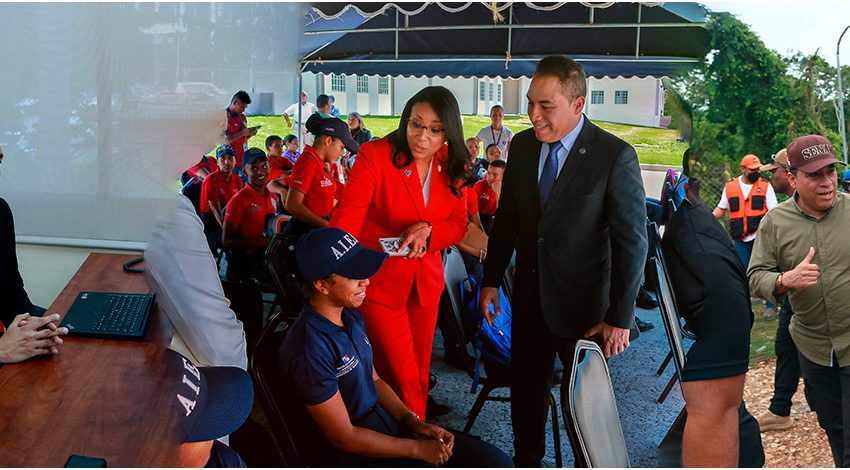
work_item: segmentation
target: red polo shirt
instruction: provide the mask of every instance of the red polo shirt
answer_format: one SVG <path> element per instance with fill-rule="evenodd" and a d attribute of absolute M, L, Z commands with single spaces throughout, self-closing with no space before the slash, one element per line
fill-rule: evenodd
<path fill-rule="evenodd" d="M 270 181 L 276 179 L 277 179 L 285 173 L 288 173 L 292 171 L 294 167 L 294 165 L 288 158 L 282 157 L 277 158 L 269 155 L 269 162 L 270 168 L 268 180 Z"/>
<path fill-rule="evenodd" d="M 211 200 L 216 200 L 222 208 L 243 186 L 243 182 L 239 176 L 231 173 L 229 181 L 226 181 L 220 170 L 215 170 L 204 179 L 201 190 L 201 199 L 200 212 L 203 213 L 211 212 L 211 208 L 209 202 Z"/>
<path fill-rule="evenodd" d="M 257 238 L 263 236 L 266 229 L 266 221 L 268 217 L 276 212 L 275 194 L 270 192 L 264 188 L 262 194 L 249 185 L 246 185 L 232 197 L 227 206 L 224 219 L 225 222 L 237 225 L 237 238 Z"/>
<path fill-rule="evenodd" d="M 329 217 L 333 209 L 337 186 L 337 182 L 332 175 L 325 161 L 321 159 L 312 146 L 307 145 L 295 165 L 292 175 L 290 189 L 296 189 L 304 194 L 303 204 L 316 215 L 324 218 Z"/>
<path fill-rule="evenodd" d="M 470 218 L 479 213 L 478 206 L 478 200 L 477 193 L 474 192 L 472 188 L 467 186 L 463 188 L 463 191 L 466 199 L 467 207 L 467 217 Z"/>
<path fill-rule="evenodd" d="M 226 109 L 227 119 L 227 127 L 225 133 L 227 137 L 241 131 L 247 127 L 247 119 L 245 115 L 233 113 L 228 106 Z M 248 137 L 242 137 L 233 141 L 229 144 L 235 151 L 235 167 L 242 167 L 242 157 L 247 146 Z"/>
<path fill-rule="evenodd" d="M 200 169 L 204 169 L 210 174 L 218 170 L 218 167 L 216 158 L 211 156 L 203 156 L 200 162 L 186 170 L 190 177 L 198 177 L 197 173 Z"/>
<path fill-rule="evenodd" d="M 498 198 L 496 194 L 492 189 L 486 180 L 480 180 L 473 187 L 474 194 L 477 194 L 477 203 L 479 211 L 479 214 L 486 215 L 495 215 L 498 204 Z"/>

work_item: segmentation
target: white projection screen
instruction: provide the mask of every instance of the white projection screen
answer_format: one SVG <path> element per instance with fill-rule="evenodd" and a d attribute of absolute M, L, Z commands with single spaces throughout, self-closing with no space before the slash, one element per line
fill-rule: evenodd
<path fill-rule="evenodd" d="M 220 142 L 218 127 L 233 94 L 240 88 L 266 101 L 266 112 L 278 114 L 297 98 L 298 43 L 302 35 L 300 3 L 0 3 L 0 141 L 6 158 L 0 166 L 0 194 L 13 208 L 18 242 L 123 248 L 137 247 L 148 238 L 156 216 L 172 207 L 181 173 Z"/>

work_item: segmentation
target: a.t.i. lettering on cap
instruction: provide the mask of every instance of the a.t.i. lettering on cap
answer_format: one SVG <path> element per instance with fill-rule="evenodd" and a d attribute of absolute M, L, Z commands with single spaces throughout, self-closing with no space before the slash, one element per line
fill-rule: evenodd
<path fill-rule="evenodd" d="M 833 148 L 831 144 L 825 143 L 823 144 L 818 144 L 802 149 L 801 154 L 804 160 L 808 160 L 815 157 L 825 154 L 833 155 Z"/>
<path fill-rule="evenodd" d="M 331 248 L 336 260 L 340 259 L 342 257 L 353 247 L 359 242 L 350 235 L 347 234 L 337 241 L 336 245 L 332 246 Z"/>
<path fill-rule="evenodd" d="M 195 394 L 194 399 L 190 399 L 185 397 L 179 393 L 177 395 L 177 399 L 186 411 L 186 416 L 189 416 L 192 412 L 196 404 L 200 391 L 200 374 L 196 367 L 185 358 L 181 358 L 183 362 L 185 370 L 189 371 L 198 381 L 198 385 L 194 384 L 184 373 L 182 380 L 182 383 L 188 386 Z"/>

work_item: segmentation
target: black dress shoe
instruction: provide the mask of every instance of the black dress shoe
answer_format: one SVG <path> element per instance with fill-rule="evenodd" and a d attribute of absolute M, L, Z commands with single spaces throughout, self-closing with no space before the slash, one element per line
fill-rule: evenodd
<path fill-rule="evenodd" d="M 426 416 L 429 420 L 435 417 L 443 415 L 449 412 L 451 409 L 448 405 L 440 404 L 435 401 L 431 395 L 429 395 L 427 400 L 426 407 Z"/>
<path fill-rule="evenodd" d="M 645 332 L 653 329 L 654 328 L 654 324 L 652 322 L 644 321 L 639 318 L 635 315 L 635 323 L 637 327 L 640 332 Z"/>
<path fill-rule="evenodd" d="M 658 307 L 658 303 L 645 289 L 641 289 L 638 294 L 636 301 L 636 305 L 641 308 L 650 310 L 654 309 Z"/>

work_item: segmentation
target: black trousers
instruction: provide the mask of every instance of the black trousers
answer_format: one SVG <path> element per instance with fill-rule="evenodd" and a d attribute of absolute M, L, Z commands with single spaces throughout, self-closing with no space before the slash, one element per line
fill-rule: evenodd
<path fill-rule="evenodd" d="M 799 360 L 805 387 L 805 395 L 810 407 L 816 412 L 819 424 L 826 432 L 836 467 L 840 468 L 850 465 L 850 436 L 845 437 L 844 430 L 850 428 L 850 366 L 839 367 L 837 359 L 834 354 L 832 358 L 833 366 L 829 367 L 816 364 L 807 359 L 803 354 L 799 354 Z"/>
<path fill-rule="evenodd" d="M 799 381 L 801 374 L 797 348 L 790 335 L 789 328 L 791 318 L 794 314 L 787 300 L 785 304 L 779 311 L 779 323 L 776 334 L 775 345 L 775 352 L 777 357 L 775 375 L 775 386 L 769 409 L 774 414 L 778 416 L 790 416 L 791 401 L 798 388 Z"/>
<path fill-rule="evenodd" d="M 571 360 L 576 339 L 566 339 L 553 336 L 543 320 L 539 297 L 535 296 L 524 296 L 526 305 L 520 313 L 516 311 L 518 303 L 514 303 L 515 312 L 512 325 L 511 390 L 511 414 L 514 437 L 514 464 L 518 467 L 540 467 L 545 453 L 545 430 L 548 417 L 549 396 L 554 365 L 555 354 L 559 354 L 566 373 Z"/>

